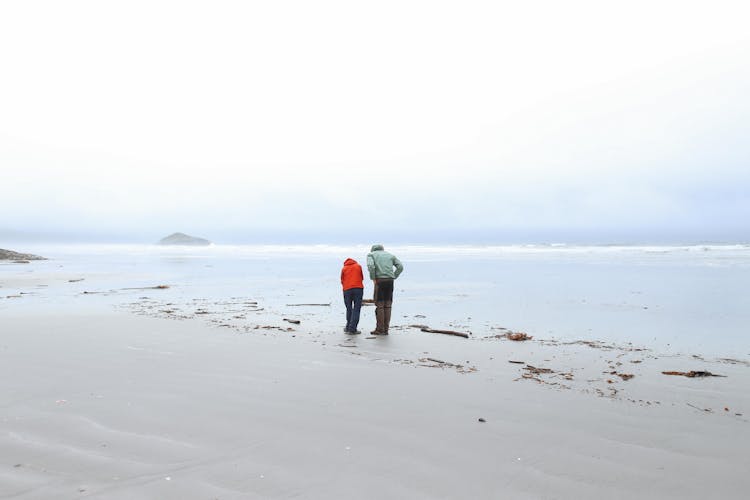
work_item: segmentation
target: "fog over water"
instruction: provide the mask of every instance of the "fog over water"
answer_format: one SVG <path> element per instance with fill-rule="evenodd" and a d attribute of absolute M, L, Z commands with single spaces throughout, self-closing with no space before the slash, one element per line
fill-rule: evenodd
<path fill-rule="evenodd" d="M 122 3 L 76 2 L 4 2 L 0 8 L 0 212 L 0 242 L 33 240 L 151 242 L 177 230 L 225 243 L 291 242 L 652 243 L 748 242 L 750 214 L 750 144 L 746 139 L 750 113 L 750 36 L 745 26 L 750 10 L 746 2 L 630 2 L 623 6 L 598 2 L 382 2 L 374 4 L 329 1 L 256 3 L 151 1 Z"/>

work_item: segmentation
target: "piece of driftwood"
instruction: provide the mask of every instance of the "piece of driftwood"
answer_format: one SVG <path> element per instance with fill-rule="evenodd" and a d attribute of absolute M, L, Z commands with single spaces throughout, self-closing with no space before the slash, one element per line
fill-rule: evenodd
<path fill-rule="evenodd" d="M 428 328 L 421 328 L 421 331 L 431 333 L 436 333 L 448 335 L 457 336 L 465 338 L 469 338 L 469 334 L 450 330 L 444 330 Z"/>
<path fill-rule="evenodd" d="M 290 323 L 295 324 L 300 324 L 301 322 L 300 320 L 284 318 L 283 320 Z"/>
<path fill-rule="evenodd" d="M 158 286 L 144 287 L 137 287 L 123 288 L 120 290 L 149 290 L 164 289 L 168 289 L 171 287 L 168 285 L 156 285 Z"/>
<path fill-rule="evenodd" d="M 671 371 L 663 371 L 662 373 L 666 375 L 684 376 L 689 378 L 708 377 L 727 377 L 723 375 L 714 374 L 708 371 L 691 371 L 687 372 Z"/>
<path fill-rule="evenodd" d="M 523 361 L 508 360 L 509 363 L 518 364 L 525 364 L 525 362 Z"/>
<path fill-rule="evenodd" d="M 431 358 L 427 357 L 429 358 L 424 358 L 425 360 L 440 364 L 449 364 L 451 363 L 446 363 L 445 361 L 434 358 Z"/>
<path fill-rule="evenodd" d="M 308 306 L 329 306 L 332 304 L 328 303 L 302 303 L 298 304 L 287 304 L 285 305 L 289 307 Z"/>
<path fill-rule="evenodd" d="M 701 408 L 690 403 L 686 403 L 686 405 L 695 409 L 706 412 L 710 413 L 714 412 L 709 408 Z"/>

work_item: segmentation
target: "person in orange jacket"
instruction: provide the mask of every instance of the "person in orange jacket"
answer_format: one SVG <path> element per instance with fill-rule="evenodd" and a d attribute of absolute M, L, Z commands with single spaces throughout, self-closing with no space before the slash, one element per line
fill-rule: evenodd
<path fill-rule="evenodd" d="M 361 333 L 357 328 L 359 321 L 364 288 L 363 281 L 363 272 L 361 266 L 353 259 L 347 258 L 344 263 L 341 273 L 341 282 L 343 290 L 343 296 L 346 309 L 346 325 L 344 332 L 350 334 L 359 334 Z"/>

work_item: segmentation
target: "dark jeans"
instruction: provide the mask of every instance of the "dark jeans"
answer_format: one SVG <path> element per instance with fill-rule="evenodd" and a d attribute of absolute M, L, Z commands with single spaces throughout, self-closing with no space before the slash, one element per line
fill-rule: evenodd
<path fill-rule="evenodd" d="M 351 288 L 353 289 L 344 290 L 343 295 L 346 308 L 346 330 L 352 332 L 356 332 L 360 317 L 360 313 L 363 296 L 363 288 Z"/>

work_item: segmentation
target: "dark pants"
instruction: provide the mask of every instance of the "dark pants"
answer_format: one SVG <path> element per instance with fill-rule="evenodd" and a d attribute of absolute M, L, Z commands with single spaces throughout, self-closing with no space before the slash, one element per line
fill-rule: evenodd
<path fill-rule="evenodd" d="M 374 286 L 374 299 L 376 307 L 376 330 L 372 333 L 383 334 L 388 334 L 391 316 L 394 286 L 394 279 L 376 279 Z"/>
<path fill-rule="evenodd" d="M 375 281 L 373 298 L 376 303 L 381 302 L 392 302 L 393 298 L 394 286 L 394 279 L 384 279 L 382 278 Z"/>
<path fill-rule="evenodd" d="M 353 289 L 344 290 L 343 295 L 346 308 L 346 319 L 347 321 L 345 329 L 350 332 L 356 332 L 360 317 L 360 313 L 363 296 L 363 288 L 351 288 Z"/>

